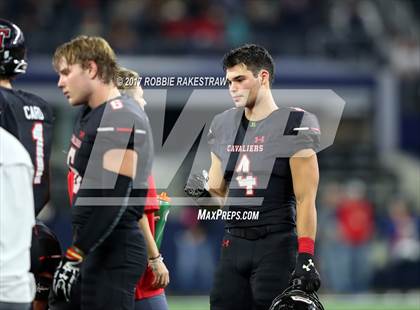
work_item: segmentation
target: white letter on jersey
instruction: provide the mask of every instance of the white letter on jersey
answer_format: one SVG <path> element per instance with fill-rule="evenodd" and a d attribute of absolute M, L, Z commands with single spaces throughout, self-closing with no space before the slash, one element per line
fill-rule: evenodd
<path fill-rule="evenodd" d="M 23 108 L 25 116 L 28 120 L 44 120 L 44 115 L 42 111 L 39 107 L 35 106 L 24 106 Z"/>

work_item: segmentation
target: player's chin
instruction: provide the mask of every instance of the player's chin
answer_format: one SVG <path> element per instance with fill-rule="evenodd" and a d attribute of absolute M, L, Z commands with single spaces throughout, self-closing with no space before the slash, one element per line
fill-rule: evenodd
<path fill-rule="evenodd" d="M 246 99 L 245 101 L 242 97 L 240 100 L 234 100 L 234 103 L 235 107 L 239 108 L 247 106 L 246 105 Z"/>
<path fill-rule="evenodd" d="M 74 98 L 69 98 L 68 101 L 71 106 L 78 106 L 83 104 L 83 102 L 78 100 L 72 99 Z"/>

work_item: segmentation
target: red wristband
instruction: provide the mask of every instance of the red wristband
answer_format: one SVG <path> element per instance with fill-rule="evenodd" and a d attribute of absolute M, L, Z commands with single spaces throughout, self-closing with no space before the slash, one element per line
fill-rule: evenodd
<path fill-rule="evenodd" d="M 308 237 L 302 237 L 298 238 L 298 253 L 307 253 L 313 255 L 314 255 L 314 247 L 315 243 L 313 239 Z"/>

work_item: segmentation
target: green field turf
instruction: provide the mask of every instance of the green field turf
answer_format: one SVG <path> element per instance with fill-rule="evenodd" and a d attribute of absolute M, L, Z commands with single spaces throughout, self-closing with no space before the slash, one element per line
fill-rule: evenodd
<path fill-rule="evenodd" d="M 343 296 L 320 296 L 326 310 L 420 310 L 420 297 L 414 293 L 415 294 L 403 295 L 396 294 L 390 295 L 359 295 L 351 296 L 347 295 Z M 209 310 L 208 297 L 174 296 L 168 296 L 169 310 Z"/>

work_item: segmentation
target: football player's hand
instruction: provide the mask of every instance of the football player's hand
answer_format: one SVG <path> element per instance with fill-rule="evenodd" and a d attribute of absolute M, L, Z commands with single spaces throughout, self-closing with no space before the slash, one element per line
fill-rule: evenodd
<path fill-rule="evenodd" d="M 321 284 L 320 276 L 318 272 L 315 267 L 314 258 L 311 254 L 305 253 L 299 253 L 297 258 L 296 267 L 292 274 L 291 279 L 291 284 L 300 286 L 299 288 L 309 293 L 314 292 L 318 290 Z"/>
<path fill-rule="evenodd" d="M 71 291 L 79 276 L 81 264 L 83 260 L 83 254 L 80 250 L 73 246 L 67 250 L 66 254 L 61 261 L 54 274 L 53 283 L 53 291 L 57 298 L 62 299 L 68 302 L 70 301 Z"/>
<path fill-rule="evenodd" d="M 208 181 L 208 175 L 207 171 L 203 170 L 201 174 L 195 174 L 189 178 L 185 187 L 184 190 L 187 195 L 194 198 L 206 197 L 210 197 L 211 196 L 209 192 L 208 193 L 209 188 L 207 183 Z"/>
<path fill-rule="evenodd" d="M 169 283 L 169 272 L 165 265 L 163 261 L 163 258 L 160 254 L 159 257 L 153 259 L 149 259 L 149 265 L 152 271 L 154 276 L 154 280 L 153 281 L 152 286 L 156 288 L 165 288 Z"/>

